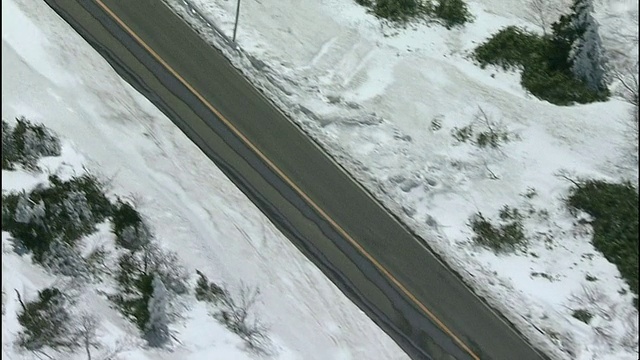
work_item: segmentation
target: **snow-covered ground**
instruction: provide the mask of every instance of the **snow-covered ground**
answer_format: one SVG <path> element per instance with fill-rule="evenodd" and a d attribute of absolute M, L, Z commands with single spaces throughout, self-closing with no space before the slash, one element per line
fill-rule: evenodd
<path fill-rule="evenodd" d="M 637 311 L 631 307 L 630 295 L 617 270 L 589 244 L 590 229 L 577 226 L 561 202 L 571 184 L 556 174 L 637 182 L 637 168 L 626 135 L 629 105 L 616 98 L 604 103 L 559 108 L 533 98 L 520 87 L 518 74 L 476 67 L 468 58 L 469 51 L 505 25 L 536 26 L 526 21 L 522 0 L 487 0 L 468 2 L 476 21 L 452 32 L 435 25 L 413 24 L 404 29 L 389 28 L 351 0 L 243 0 L 238 37 L 241 52 L 231 51 L 214 37 L 209 37 L 257 84 L 374 193 L 416 231 L 484 296 L 536 343 L 562 359 L 637 359 Z M 113 179 L 115 191 L 134 196 L 164 247 L 176 251 L 190 269 L 199 268 L 214 280 L 234 286 L 241 281 L 261 285 L 263 294 L 259 312 L 271 328 L 270 334 L 279 349 L 278 359 L 392 359 L 405 357 L 395 344 L 324 278 L 164 116 L 126 84 L 78 36 L 43 3 L 26 0 L 3 1 L 3 78 L 2 117 L 8 119 L 21 115 L 46 124 L 74 144 L 66 144 L 84 155 L 86 165 Z M 526 252 L 499 256 L 471 245 L 467 219 L 477 211 L 494 218 L 503 204 L 538 211 L 526 221 L 531 240 Z M 634 63 L 637 55 L 637 2 L 628 0 L 596 0 L 596 14 L 603 37 L 616 62 Z M 211 321 L 203 333 L 203 309 L 194 308 L 180 328 L 185 347 L 165 357 L 203 358 L 247 356 L 238 350 L 238 340 Z M 455 142 L 450 131 L 470 124 L 479 107 L 518 137 L 495 152 Z M 3 252 L 3 283 L 8 299 L 7 314 L 17 307 L 11 286 L 33 292 L 53 280 L 17 256 Z M 189 0 L 230 35 L 236 2 L 228 0 Z M 3 174 L 3 187 L 34 184 L 27 174 Z M 583 307 L 597 314 L 588 326 L 572 317 L 571 311 Z M 14 355 L 4 335 L 17 331 L 10 316 L 3 319 L 3 352 Z M 112 339 L 127 329 L 105 309 Z M 598 292 L 599 303 L 589 303 L 584 289 Z M 156 357 L 154 353 L 137 350 L 134 356 Z M 183 3 L 170 0 L 180 13 Z M 536 196 L 524 197 L 531 187 Z M 194 26 L 203 26 L 197 18 L 192 18 Z"/>
<path fill-rule="evenodd" d="M 637 359 L 637 311 L 631 306 L 631 294 L 616 268 L 590 245 L 591 229 L 578 225 L 562 202 L 572 184 L 560 175 L 637 183 L 637 152 L 629 140 L 630 106 L 617 96 L 604 103 L 561 107 L 535 99 L 520 86 L 520 75 L 490 68 L 482 70 L 469 59 L 470 51 L 504 26 L 515 25 L 542 31 L 527 19 L 525 2 L 518 0 L 489 0 L 467 1 L 476 21 L 451 31 L 436 25 L 413 23 L 404 28 L 389 27 L 351 0 L 248 0 L 242 1 L 237 41 L 240 51 L 231 50 L 204 22 L 198 12 L 229 37 L 232 32 L 236 1 L 224 0 L 166 0 L 173 8 L 231 58 L 232 62 L 383 202 L 419 234 L 481 294 L 500 310 L 536 343 L 560 358 L 591 359 Z M 504 205 L 534 212 L 525 221 L 530 241 L 527 251 L 500 256 L 472 245 L 468 220 L 476 211 L 493 218 Z M 634 64 L 638 59 L 638 3 L 630 0 L 595 0 L 595 16 L 600 23 L 601 36 L 615 66 Z M 485 150 L 455 142 L 450 131 L 471 124 L 480 108 L 514 139 L 497 150 Z M 572 317 L 572 310 L 586 308 L 597 314 L 588 326 Z M 585 290 L 600 292 L 599 306 L 586 300 Z"/>
<path fill-rule="evenodd" d="M 63 157 L 43 159 L 44 173 L 2 172 L 2 190 L 30 188 L 45 180 L 49 173 L 81 174 L 83 165 L 109 181 L 111 191 L 134 200 L 142 214 L 147 218 L 161 247 L 178 253 L 182 263 L 192 274 L 198 268 L 213 281 L 227 285 L 233 293 L 241 283 L 261 288 L 261 297 L 256 309 L 261 320 L 269 326 L 268 335 L 273 343 L 272 359 L 407 359 L 400 348 L 348 299 L 268 221 L 263 215 L 168 119 L 117 75 L 101 57 L 43 2 L 27 0 L 2 1 L 2 117 L 10 122 L 21 114 L 34 122 L 42 122 L 63 138 Z M 170 352 L 158 352 L 143 348 L 133 325 L 123 320 L 91 287 L 78 300 L 78 306 L 90 306 L 90 310 L 101 317 L 101 335 L 106 351 L 120 341 L 126 345 L 120 359 L 250 359 L 255 357 L 244 350 L 240 339 L 206 315 L 206 309 L 194 300 L 171 328 L 182 343 L 175 343 Z M 12 252 L 7 233 L 3 233 L 2 275 L 3 293 L 3 357 L 10 359 L 22 358 L 11 343 L 20 329 L 15 315 L 19 306 L 14 288 L 28 298 L 57 280 L 27 259 Z M 96 242 L 111 238 L 108 227 L 92 237 Z"/>

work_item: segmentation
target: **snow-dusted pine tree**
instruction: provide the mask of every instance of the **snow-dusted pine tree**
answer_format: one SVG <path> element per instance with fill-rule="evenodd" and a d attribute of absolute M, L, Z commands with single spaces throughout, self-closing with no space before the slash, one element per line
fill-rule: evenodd
<path fill-rule="evenodd" d="M 161 279 L 159 276 L 155 275 L 153 279 L 153 293 L 148 303 L 149 319 L 146 325 L 145 338 L 150 346 L 155 347 L 160 347 L 165 344 L 170 340 L 170 336 L 168 326 L 169 321 L 168 319 L 167 312 L 168 292 Z"/>
<path fill-rule="evenodd" d="M 11 126 L 6 122 L 2 120 L 2 158 L 2 169 L 10 170 L 14 169 L 13 168 L 12 162 L 14 162 L 16 156 L 15 145 L 13 137 L 13 130 Z"/>
<path fill-rule="evenodd" d="M 76 190 L 73 190 L 66 194 L 66 198 L 62 202 L 70 221 L 78 228 L 86 226 L 85 224 L 93 224 L 93 215 L 84 192 Z"/>
<path fill-rule="evenodd" d="M 69 306 L 67 299 L 57 288 L 47 288 L 38 292 L 38 298 L 32 301 L 23 303 L 18 292 L 18 299 L 22 308 L 18 315 L 17 320 L 23 328 L 17 338 L 17 344 L 25 349 L 33 351 L 38 351 L 46 347 L 56 350 L 60 349 L 65 350 L 72 350 L 78 346 L 72 335 L 71 326 L 72 318 L 70 314 L 67 310 Z"/>
<path fill-rule="evenodd" d="M 23 156 L 37 158 L 43 156 L 59 156 L 61 153 L 61 145 L 59 139 L 47 128 L 41 124 L 33 124 L 23 117 L 17 119 L 16 133 L 21 135 Z"/>
<path fill-rule="evenodd" d="M 46 214 L 46 208 L 43 200 L 41 199 L 38 203 L 33 206 L 32 211 L 32 215 L 31 222 L 35 224 L 40 226 L 44 225 L 44 222 Z"/>
<path fill-rule="evenodd" d="M 605 57 L 601 39 L 598 32 L 598 24 L 592 15 L 593 9 L 593 0 L 577 0 L 574 5 L 575 16 L 573 19 L 573 24 L 579 37 L 573 42 L 569 56 L 572 72 L 576 78 L 584 81 L 591 90 L 598 92 L 606 89 L 605 74 Z"/>
<path fill-rule="evenodd" d="M 19 197 L 16 207 L 14 215 L 14 219 L 17 223 L 28 224 L 31 220 L 33 215 L 33 211 L 32 206 L 27 194 L 24 192 L 22 192 Z"/>
<path fill-rule="evenodd" d="M 59 240 L 55 240 L 49 244 L 48 251 L 43 255 L 42 264 L 44 267 L 56 274 L 73 277 L 77 280 L 84 279 L 88 279 L 89 271 L 86 261 L 76 249 L 64 242 Z"/>

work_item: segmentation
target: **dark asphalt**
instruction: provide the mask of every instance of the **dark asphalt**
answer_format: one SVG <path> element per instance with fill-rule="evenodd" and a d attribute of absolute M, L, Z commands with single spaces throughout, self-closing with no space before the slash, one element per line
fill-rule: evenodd
<path fill-rule="evenodd" d="M 504 360 L 539 360 L 545 359 L 481 301 L 409 231 L 391 216 L 294 125 L 244 79 L 217 50 L 206 44 L 189 27 L 158 0 L 105 0 L 106 4 L 161 57 L 243 133 L 247 138 L 371 255 L 375 258 L 481 359 Z M 154 103 L 271 219 L 275 225 L 355 303 L 401 346 L 414 359 L 472 359 L 470 355 L 463 350 L 368 260 L 344 239 L 341 235 L 235 135 L 207 107 L 121 28 L 92 0 L 44 0 L 103 56 L 120 75 Z"/>

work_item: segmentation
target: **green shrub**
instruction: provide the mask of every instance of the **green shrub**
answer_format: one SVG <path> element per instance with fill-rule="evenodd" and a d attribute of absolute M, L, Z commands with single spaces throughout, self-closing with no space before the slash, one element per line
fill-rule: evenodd
<path fill-rule="evenodd" d="M 149 319 L 148 303 L 153 291 L 153 276 L 158 276 L 171 293 L 180 294 L 187 292 L 187 276 L 178 262 L 178 258 L 172 253 L 164 252 L 153 243 L 149 243 L 139 251 L 123 253 L 118 259 L 118 265 L 114 275 L 117 282 L 117 293 L 108 296 L 125 317 L 131 320 L 144 332 Z"/>
<path fill-rule="evenodd" d="M 493 121 L 481 107 L 479 110 L 474 116 L 472 123 L 461 128 L 453 127 L 451 135 L 459 142 L 468 142 L 480 148 L 485 148 L 490 147 L 496 149 L 518 136 L 507 130 L 504 125 L 498 122 Z"/>
<path fill-rule="evenodd" d="M 462 25 L 472 20 L 472 16 L 467 7 L 466 3 L 462 0 L 435 0 L 435 4 L 431 5 L 432 11 L 429 11 L 431 15 L 443 21 L 446 28 L 450 29 L 455 26 Z"/>
<path fill-rule="evenodd" d="M 518 28 L 513 25 L 501 30 L 474 50 L 474 56 L 482 68 L 491 65 L 499 66 L 506 70 L 518 68 L 522 69 L 521 82 L 522 86 L 538 98 L 557 105 L 570 105 L 574 103 L 588 103 L 606 100 L 610 95 L 608 90 L 597 92 L 590 90 L 585 83 L 574 78 L 570 70 L 568 59 L 570 47 L 567 47 L 565 42 L 555 37 L 548 36 L 544 37 Z"/>
<path fill-rule="evenodd" d="M 475 235 L 471 238 L 476 244 L 487 247 L 497 252 L 506 252 L 515 250 L 517 247 L 526 244 L 526 239 L 524 233 L 524 228 L 522 222 L 522 218 L 517 209 L 512 209 L 506 206 L 500 212 L 500 220 L 497 226 L 493 224 L 480 213 L 478 213 L 471 218 L 470 226 Z"/>
<path fill-rule="evenodd" d="M 472 125 L 468 125 L 461 128 L 454 127 L 452 130 L 452 135 L 456 141 L 461 142 L 467 142 L 473 138 L 473 127 Z"/>
<path fill-rule="evenodd" d="M 585 324 L 589 323 L 593 316 L 588 310 L 582 309 L 577 309 L 572 312 L 572 316 L 580 321 L 584 322 Z"/>
<path fill-rule="evenodd" d="M 151 233 L 138 212 L 130 205 L 120 200 L 118 201 L 113 212 L 112 223 L 112 230 L 116 237 L 116 244 L 129 250 L 134 251 L 139 249 L 151 241 Z"/>
<path fill-rule="evenodd" d="M 595 92 L 589 89 L 584 82 L 575 79 L 569 72 L 552 71 L 544 65 L 535 64 L 524 67 L 521 77 L 521 82 L 522 86 L 538 98 L 549 102 L 556 105 L 566 106 L 575 103 L 580 103 L 584 104 L 599 101 L 604 101 L 608 98 L 609 94 L 608 90 L 600 92 Z"/>
<path fill-rule="evenodd" d="M 2 123 L 3 140 L 2 153 L 2 169 L 13 170 L 15 162 L 20 164 L 26 168 L 31 169 L 37 169 L 37 161 L 40 157 L 47 156 L 59 156 L 61 152 L 61 146 L 57 137 L 42 124 L 33 124 L 23 117 L 17 119 L 16 127 L 12 129 L 10 125 L 3 120 Z"/>
<path fill-rule="evenodd" d="M 474 51 L 474 57 L 480 64 L 483 69 L 488 65 L 494 65 L 499 66 L 506 70 L 517 68 L 521 68 L 533 62 L 539 62 L 544 55 L 545 51 L 545 41 L 542 37 L 514 26 L 510 26 L 501 30 L 492 36 L 489 40 L 477 47 Z"/>
<path fill-rule="evenodd" d="M 79 345 L 74 341 L 72 332 L 70 328 L 71 317 L 67 310 L 67 303 L 63 294 L 57 288 L 47 288 L 38 292 L 38 299 L 25 303 L 19 298 L 22 308 L 18 314 L 17 319 L 23 329 L 18 335 L 17 344 L 22 348 L 33 351 L 38 351 L 46 347 L 56 350 L 60 349 L 71 350 Z"/>
<path fill-rule="evenodd" d="M 114 303 L 124 316 L 136 324 L 141 331 L 145 332 L 145 326 L 149 320 L 148 302 L 153 292 L 153 272 L 147 270 L 142 260 L 134 254 L 130 253 L 124 253 L 118 260 L 118 268 L 116 272 L 116 280 L 118 284 L 118 292 L 107 297 Z"/>
<path fill-rule="evenodd" d="M 29 193 L 13 193 L 3 196 L 2 229 L 7 231 L 33 253 L 34 259 L 39 262 L 54 241 L 61 241 L 73 247 L 82 236 L 90 234 L 96 230 L 95 225 L 105 220 L 111 211 L 111 204 L 104 194 L 102 185 L 95 177 L 88 175 L 73 178 L 67 181 L 63 181 L 53 174 L 49 179 L 50 187 L 38 186 Z"/>
<path fill-rule="evenodd" d="M 604 254 L 606 259 L 616 265 L 622 276 L 636 295 L 638 294 L 638 250 L 639 243 L 638 236 L 638 192 L 629 182 L 619 184 L 596 180 L 588 180 L 579 183 L 571 189 L 569 196 L 566 200 L 567 205 L 573 210 L 579 209 L 589 214 L 593 219 L 592 224 L 594 231 L 592 242 L 595 248 Z"/>
<path fill-rule="evenodd" d="M 13 130 L 11 126 L 6 122 L 2 119 L 2 150 L 1 154 L 2 160 L 2 170 L 13 170 L 13 163 L 16 158 L 15 145 L 13 139 Z"/>
<path fill-rule="evenodd" d="M 196 285 L 195 292 L 195 296 L 197 300 L 202 301 L 208 302 L 216 304 L 224 297 L 229 296 L 226 290 L 220 286 L 214 283 L 209 281 L 207 277 L 201 272 L 197 269 L 196 271 L 199 277 Z"/>
<path fill-rule="evenodd" d="M 374 14 L 382 18 L 383 18 L 395 21 L 405 21 L 419 14 L 421 7 L 418 0 L 376 0 L 373 10 Z"/>
<path fill-rule="evenodd" d="M 455 26 L 462 25 L 470 21 L 472 17 L 464 0 L 428 0 L 424 1 L 418 0 L 355 0 L 359 5 L 371 8 L 373 13 L 378 17 L 398 22 L 403 22 L 415 17 L 422 15 L 426 15 L 440 20 L 448 30 Z"/>
<path fill-rule="evenodd" d="M 486 131 L 474 132 L 473 125 L 468 125 L 461 128 L 454 127 L 452 130 L 452 135 L 458 142 L 469 142 L 481 148 L 491 147 L 495 149 L 499 148 L 502 144 L 511 141 L 512 134 L 507 131 L 500 129 L 490 129 Z"/>

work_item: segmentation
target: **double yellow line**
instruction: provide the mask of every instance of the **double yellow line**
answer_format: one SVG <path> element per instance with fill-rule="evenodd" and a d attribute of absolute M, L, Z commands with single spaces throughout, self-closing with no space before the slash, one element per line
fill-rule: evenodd
<path fill-rule="evenodd" d="M 190 91 L 230 129 L 239 138 L 256 154 L 282 179 L 293 189 L 320 215 L 328 222 L 354 247 L 364 256 L 397 287 L 436 324 L 475 360 L 481 360 L 478 356 L 471 351 L 468 346 L 464 343 L 440 320 L 423 304 L 398 280 L 356 241 L 303 191 L 281 170 L 268 158 L 242 133 L 201 95 L 198 91 L 179 74 L 147 44 L 104 3 L 100 0 L 93 0 L 108 14 L 147 51 Z"/>

